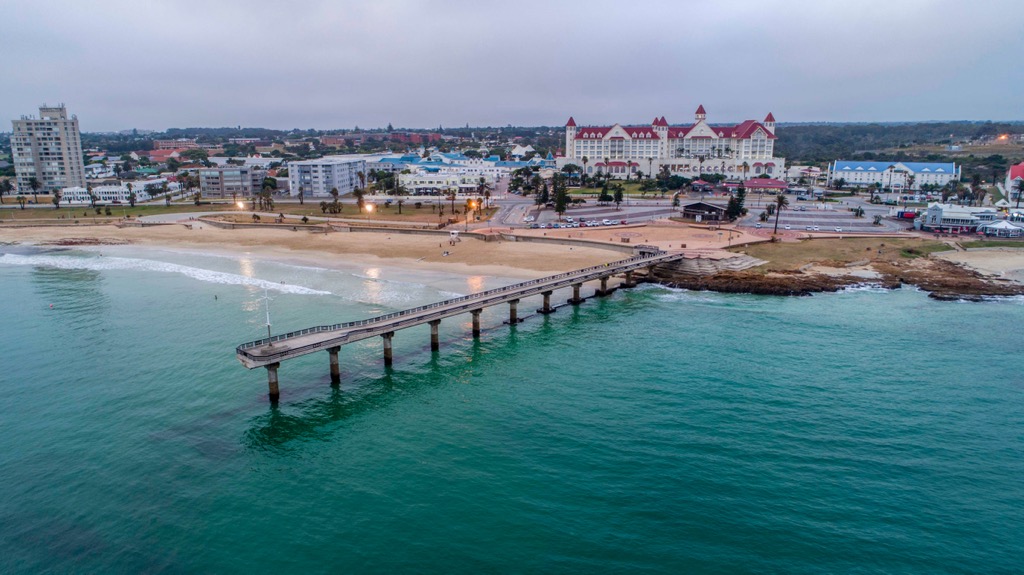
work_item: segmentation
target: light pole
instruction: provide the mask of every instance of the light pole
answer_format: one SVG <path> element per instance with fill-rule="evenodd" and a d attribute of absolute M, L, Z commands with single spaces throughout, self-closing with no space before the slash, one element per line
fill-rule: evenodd
<path fill-rule="evenodd" d="M 365 208 L 366 212 L 366 217 L 367 223 L 369 223 L 370 215 L 374 210 L 375 209 L 375 205 L 371 203 L 372 204 L 366 204 Z"/>

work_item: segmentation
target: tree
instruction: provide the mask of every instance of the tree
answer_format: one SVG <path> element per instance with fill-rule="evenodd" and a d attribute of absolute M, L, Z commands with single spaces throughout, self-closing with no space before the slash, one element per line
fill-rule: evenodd
<path fill-rule="evenodd" d="M 353 195 L 355 196 L 358 210 L 361 213 L 364 208 L 365 202 L 364 198 L 365 194 L 364 189 L 360 187 L 353 190 Z M 337 196 L 334 200 L 337 201 Z M 365 178 L 365 176 L 362 177 Z"/>
<path fill-rule="evenodd" d="M 491 194 L 492 186 L 487 182 L 485 177 L 481 176 L 479 179 L 479 182 L 477 186 L 477 193 L 489 201 Z"/>
<path fill-rule="evenodd" d="M 773 234 L 777 234 L 778 223 L 782 210 L 786 208 L 789 204 L 788 200 L 784 194 L 781 193 L 777 196 L 775 205 L 776 209 L 775 220 L 775 224 Z"/>
<path fill-rule="evenodd" d="M 322 210 L 322 213 L 326 214 L 328 207 L 328 203 L 325 201 L 321 201 L 319 205 L 321 210 Z"/>
<path fill-rule="evenodd" d="M 135 207 L 137 196 L 133 190 L 133 184 L 130 182 L 126 184 L 126 188 L 128 191 L 128 196 L 129 202 L 131 207 Z"/>
<path fill-rule="evenodd" d="M 33 196 L 33 203 L 38 203 L 38 199 L 37 197 L 38 191 L 41 187 L 41 184 L 38 179 L 34 176 L 29 178 L 29 185 L 32 190 Z"/>
<path fill-rule="evenodd" d="M 170 206 L 171 200 L 171 194 L 167 193 L 168 194 L 164 194 L 165 206 Z"/>
<path fill-rule="evenodd" d="M 621 184 L 617 183 L 612 186 L 614 202 L 616 206 L 616 210 L 620 210 L 620 205 L 624 198 L 623 192 L 624 188 Z"/>
<path fill-rule="evenodd" d="M 201 200 L 202 196 L 201 192 L 195 192 L 192 197 L 195 205 L 197 206 L 200 205 Z"/>
<path fill-rule="evenodd" d="M 567 189 L 567 185 L 565 176 L 556 173 L 552 179 L 552 183 L 554 191 L 554 208 L 560 219 L 564 215 L 570 200 Z"/>
<path fill-rule="evenodd" d="M 4 180 L 0 181 L 0 204 L 4 203 L 3 202 L 3 196 L 11 193 L 13 189 L 13 186 L 8 178 Z"/>
<path fill-rule="evenodd" d="M 55 209 L 59 209 L 62 196 L 60 189 L 55 188 L 53 191 L 51 200 L 54 205 Z"/>
<path fill-rule="evenodd" d="M 402 207 L 405 201 L 405 199 L 401 197 L 399 197 L 396 201 L 398 209 L 398 214 L 401 215 L 402 213 Z"/>
<path fill-rule="evenodd" d="M 587 165 L 589 161 L 589 159 L 586 155 L 581 158 L 581 162 L 583 165 L 583 177 L 587 177 Z"/>
<path fill-rule="evenodd" d="M 90 200 L 90 206 L 94 208 L 96 207 L 96 203 L 99 197 L 93 192 L 91 184 L 87 184 L 86 188 L 88 196 Z"/>
<path fill-rule="evenodd" d="M 1021 196 L 1024 195 L 1024 178 L 1016 182 L 1015 186 L 1017 194 L 1016 201 L 1016 209 L 1020 207 Z"/>
<path fill-rule="evenodd" d="M 304 205 L 304 190 L 303 186 L 299 186 L 298 198 L 299 200 L 300 205 Z"/>
<path fill-rule="evenodd" d="M 25 205 L 27 200 L 25 196 L 21 194 L 19 194 L 16 198 L 16 202 L 19 204 L 21 209 L 23 210 L 25 209 Z"/>
<path fill-rule="evenodd" d="M 846 180 L 843 178 L 839 178 L 833 182 L 833 185 L 835 189 L 840 190 L 846 185 Z"/>

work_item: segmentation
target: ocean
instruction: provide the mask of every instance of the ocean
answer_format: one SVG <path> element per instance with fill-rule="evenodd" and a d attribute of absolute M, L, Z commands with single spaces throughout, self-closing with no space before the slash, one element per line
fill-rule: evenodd
<path fill-rule="evenodd" d="M 273 333 L 371 316 L 513 282 L 512 278 L 465 277 L 325 261 L 323 266 L 265 260 L 258 254 L 213 254 L 123 246 L 54 250 L 0 245 L 3 367 L 0 466 L 0 573 L 325 573 L 329 572 L 558 573 L 882 572 L 887 573 L 1020 572 L 1024 563 L 1024 380 L 1020 330 L 1024 323 L 1024 299 L 937 303 L 915 289 L 888 291 L 867 287 L 799 299 L 692 292 L 647 285 L 506 327 L 504 307 L 484 311 L 482 339 L 471 339 L 469 316 L 441 323 L 441 352 L 431 353 L 426 325 L 396 333 L 394 368 L 384 369 L 378 340 L 341 348 L 342 385 L 330 387 L 326 352 L 286 362 L 280 367 L 281 402 L 268 404 L 265 370 L 246 371 L 234 357 L 234 346 L 266 335 L 264 293 L 268 294 Z M 520 303 L 520 313 L 540 306 L 539 300 Z"/>

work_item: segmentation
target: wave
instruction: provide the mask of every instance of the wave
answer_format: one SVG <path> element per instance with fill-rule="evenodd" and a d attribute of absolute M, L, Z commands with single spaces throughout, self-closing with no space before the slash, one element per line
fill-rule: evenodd
<path fill-rule="evenodd" d="M 114 257 L 81 257 L 42 255 L 23 255 L 6 253 L 0 256 L 0 264 L 26 266 L 39 266 L 63 269 L 84 269 L 100 271 L 115 270 L 148 271 L 166 273 L 177 273 L 196 280 L 219 284 L 251 286 L 289 294 L 308 295 L 330 295 L 331 292 L 312 289 L 301 286 L 264 280 L 240 275 L 145 259 Z"/>

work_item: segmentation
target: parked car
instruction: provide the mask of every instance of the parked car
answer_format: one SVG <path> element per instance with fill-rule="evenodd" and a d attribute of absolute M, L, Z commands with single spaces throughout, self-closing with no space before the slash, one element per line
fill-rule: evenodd
<path fill-rule="evenodd" d="M 612 225 L 612 222 L 608 219 L 603 219 L 602 222 L 602 224 L 606 226 L 608 225 Z"/>
<path fill-rule="evenodd" d="M 816 225 L 814 226 L 813 227 L 813 231 L 820 231 L 820 227 Z"/>
<path fill-rule="evenodd" d="M 841 232 L 843 231 L 842 227 L 838 227 L 838 226 L 834 228 L 835 232 Z"/>
<path fill-rule="evenodd" d="M 533 216 L 527 216 L 524 220 L 524 222 L 530 223 L 535 221 L 535 217 Z"/>
<path fill-rule="evenodd" d="M 759 229 L 763 227 L 762 224 L 763 223 L 757 222 L 755 225 L 755 227 Z"/>
<path fill-rule="evenodd" d="M 790 224 L 787 224 L 783 226 L 785 230 L 789 230 L 791 229 L 791 225 Z"/>

